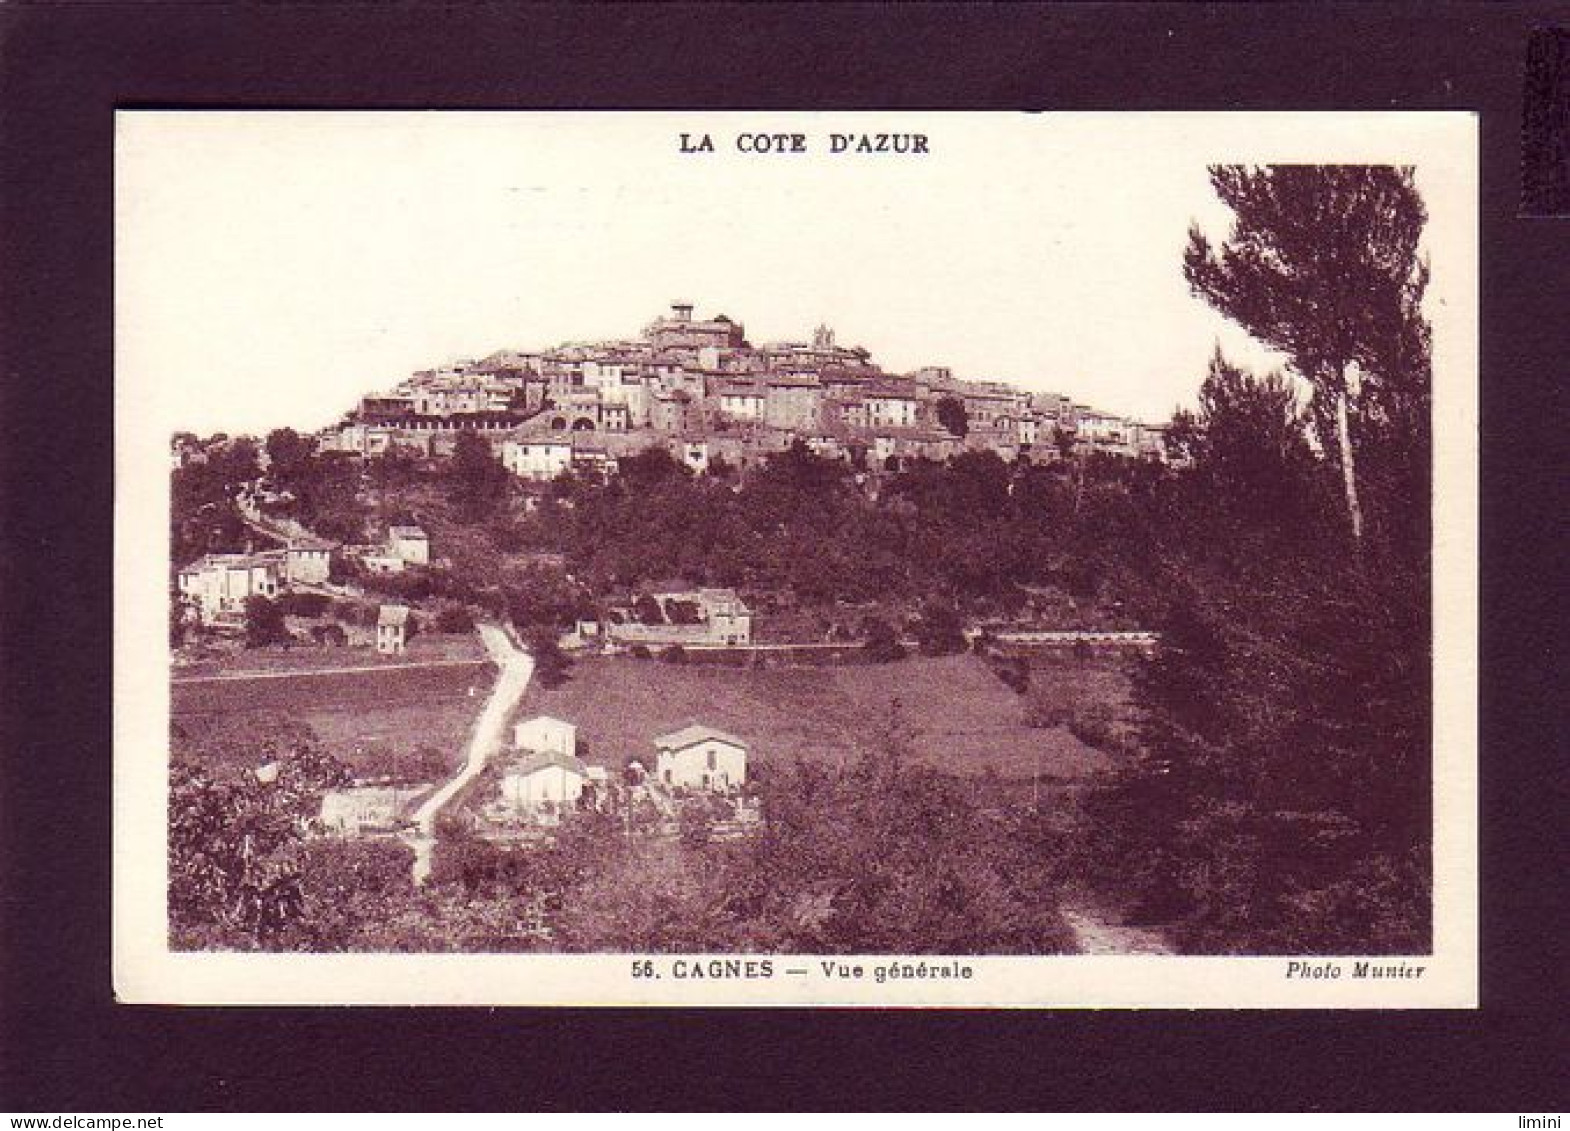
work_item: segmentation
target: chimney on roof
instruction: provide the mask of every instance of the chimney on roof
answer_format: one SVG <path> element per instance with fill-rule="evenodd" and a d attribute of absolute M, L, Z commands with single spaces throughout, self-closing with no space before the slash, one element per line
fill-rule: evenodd
<path fill-rule="evenodd" d="M 674 320 L 680 322 L 691 322 L 693 307 L 691 303 L 680 301 L 672 302 L 671 307 Z"/>

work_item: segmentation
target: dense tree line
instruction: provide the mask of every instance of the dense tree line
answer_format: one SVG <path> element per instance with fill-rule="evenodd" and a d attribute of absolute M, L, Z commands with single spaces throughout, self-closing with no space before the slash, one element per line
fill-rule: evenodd
<path fill-rule="evenodd" d="M 1250 376 L 1216 355 L 1203 384 L 1198 412 L 1181 418 L 1175 432 L 1194 464 L 1150 493 L 1125 498 L 1115 522 L 1146 548 L 1120 567 L 1120 583 L 1152 609 L 1165 646 L 1135 681 L 1144 719 L 1139 750 L 1088 804 L 1101 877 L 1131 893 L 1145 918 L 1173 923 L 1181 945 L 1202 952 L 1424 952 L 1430 943 L 1431 831 L 1428 330 L 1417 307 L 1427 270 L 1414 253 L 1424 214 L 1408 173 L 1397 169 L 1215 170 L 1216 190 L 1237 211 L 1237 226 L 1218 252 L 1196 231 L 1186 266 L 1195 291 L 1290 356 L 1287 375 Z"/>
<path fill-rule="evenodd" d="M 1101 592 L 1102 556 L 1084 521 L 1102 500 L 1121 494 L 1130 482 L 1161 476 L 1159 467 L 1108 458 L 1092 458 L 1083 468 L 1005 461 L 992 452 L 966 452 L 945 463 L 921 461 L 878 478 L 875 492 L 845 461 L 817 456 L 799 443 L 750 470 L 738 483 L 708 475 L 695 476 L 660 449 L 626 460 L 615 478 L 567 477 L 551 485 L 539 510 L 524 523 L 526 540 L 563 553 L 578 577 L 599 593 L 627 590 L 649 580 L 671 578 L 790 596 L 804 604 L 938 598 L 976 609 L 1014 608 L 1024 600 L 1022 586 L 1060 586 L 1090 597 Z"/>

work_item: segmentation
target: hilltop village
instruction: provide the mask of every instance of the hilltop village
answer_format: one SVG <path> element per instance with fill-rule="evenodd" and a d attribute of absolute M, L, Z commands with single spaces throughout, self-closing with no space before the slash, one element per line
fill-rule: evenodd
<path fill-rule="evenodd" d="M 1164 460 L 1164 429 L 1090 408 L 1058 393 L 1030 393 L 1000 382 L 957 379 L 946 367 L 926 367 L 909 374 L 886 373 L 863 347 L 838 345 L 831 328 L 819 326 L 809 342 L 750 343 L 743 324 L 720 314 L 700 320 L 690 304 L 678 302 L 634 339 L 565 345 L 537 352 L 504 351 L 415 374 L 390 391 L 364 396 L 357 407 L 319 437 L 323 450 L 374 456 L 401 445 L 429 456 L 450 455 L 458 435 L 469 430 L 486 438 L 510 472 L 527 479 L 548 480 L 571 468 L 590 466 L 613 472 L 619 459 L 660 446 L 696 472 L 719 460 L 738 469 L 800 441 L 816 454 L 849 460 L 859 468 L 895 469 L 913 459 L 945 460 L 964 450 L 991 450 L 1007 460 L 1089 451 Z"/>

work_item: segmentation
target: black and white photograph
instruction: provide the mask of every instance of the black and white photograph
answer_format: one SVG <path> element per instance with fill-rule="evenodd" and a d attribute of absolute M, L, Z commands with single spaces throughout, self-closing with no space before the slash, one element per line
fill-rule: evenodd
<path fill-rule="evenodd" d="M 1476 1005 L 1477 135 L 1466 113 L 357 112 L 143 110 L 116 114 L 116 502 L 115 983 L 120 1000 L 153 1003 L 1451 1008 Z"/>

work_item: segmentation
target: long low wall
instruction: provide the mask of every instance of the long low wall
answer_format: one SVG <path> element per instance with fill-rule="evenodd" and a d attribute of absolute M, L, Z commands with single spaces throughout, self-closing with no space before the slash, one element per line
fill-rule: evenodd
<path fill-rule="evenodd" d="M 620 645 L 640 644 L 662 646 L 679 644 L 685 647 L 699 647 L 724 644 L 710 633 L 705 625 L 665 625 L 622 624 L 610 626 L 606 631 L 606 635 Z"/>
<path fill-rule="evenodd" d="M 1119 645 L 1139 647 L 1153 647 L 1159 643 L 1158 633 L 1147 631 L 1020 631 L 995 633 L 992 639 L 1003 644 L 1029 644 L 1071 646 L 1080 643 L 1095 645 Z"/>

